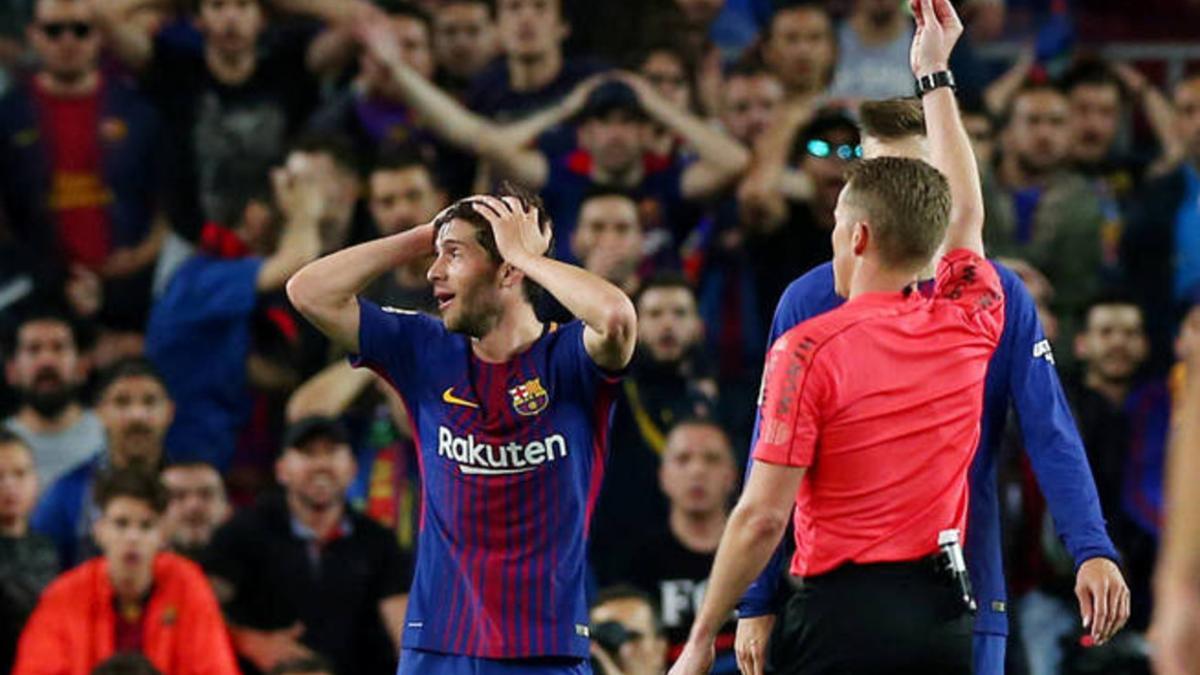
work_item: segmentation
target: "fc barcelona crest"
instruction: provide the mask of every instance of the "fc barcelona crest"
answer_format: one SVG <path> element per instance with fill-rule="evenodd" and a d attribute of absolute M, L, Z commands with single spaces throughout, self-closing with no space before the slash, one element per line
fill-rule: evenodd
<path fill-rule="evenodd" d="M 521 384 L 507 390 L 512 400 L 512 406 L 517 413 L 523 416 L 531 416 L 536 415 L 546 408 L 549 402 L 549 396 L 538 377 Z"/>

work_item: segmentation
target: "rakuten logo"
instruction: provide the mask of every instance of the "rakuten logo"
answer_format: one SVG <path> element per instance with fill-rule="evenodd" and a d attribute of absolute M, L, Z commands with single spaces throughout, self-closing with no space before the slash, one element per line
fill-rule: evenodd
<path fill-rule="evenodd" d="M 456 436 L 446 427 L 440 426 L 438 432 L 438 455 L 458 462 L 460 471 L 467 475 L 504 475 L 522 473 L 534 470 L 539 466 L 566 456 L 568 452 L 565 437 L 557 434 L 527 444 L 513 443 L 496 445 L 477 442 L 474 436 L 470 434 L 465 437 Z"/>

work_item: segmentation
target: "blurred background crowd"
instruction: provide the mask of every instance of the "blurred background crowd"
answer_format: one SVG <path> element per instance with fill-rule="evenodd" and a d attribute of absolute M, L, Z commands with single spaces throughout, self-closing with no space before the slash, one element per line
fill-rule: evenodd
<path fill-rule="evenodd" d="M 0 8 L 0 317 L 4 363 L 0 409 L 0 668 L 29 673 L 87 673 L 115 652 L 140 652 L 169 673 L 393 673 L 421 504 L 418 463 L 404 406 L 372 373 L 356 370 L 289 306 L 281 291 L 290 274 L 319 255 L 425 223 L 453 200 L 510 179 L 539 191 L 554 222 L 557 256 L 603 276 L 631 294 L 639 314 L 639 347 L 615 409 L 609 466 L 592 527 L 595 640 L 627 674 L 661 673 L 685 639 L 744 466 L 771 315 L 786 285 L 831 255 L 832 212 L 847 166 L 862 155 L 856 118 L 859 101 L 911 95 L 911 18 L 900 0 L 419 0 L 6 0 Z M 1200 3 L 1189 0 L 1040 0 L 962 0 L 967 33 L 951 64 L 984 181 L 989 253 L 1016 269 L 1037 301 L 1050 345 L 1029 345 L 1034 357 L 1052 358 L 1063 376 L 1135 606 L 1130 628 L 1104 649 L 1082 648 L 1072 562 L 1057 536 L 1014 427 L 1002 471 L 1013 673 L 1144 672 L 1150 577 L 1158 545 L 1166 439 L 1184 375 L 1180 361 L 1200 340 Z M 423 264 L 398 268 L 369 290 L 371 299 L 412 310 L 436 310 Z M 147 662 L 121 654 L 96 672 L 154 672 Z M 116 635 L 116 647 L 67 648 L 64 636 Z M 548 321 L 570 318 L 550 302 L 539 310 Z M 728 658 L 734 623 L 718 645 Z"/>

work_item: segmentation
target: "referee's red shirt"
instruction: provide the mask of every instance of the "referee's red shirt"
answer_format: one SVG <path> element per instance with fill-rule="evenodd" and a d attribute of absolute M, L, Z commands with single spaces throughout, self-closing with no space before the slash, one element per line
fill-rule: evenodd
<path fill-rule="evenodd" d="M 933 296 L 881 292 L 858 296 L 837 309 L 804 322 L 781 336 L 769 351 L 764 379 L 761 434 L 754 451 L 755 461 L 808 468 L 795 502 L 796 553 L 791 564 L 792 575 L 819 575 L 847 562 L 863 563 L 914 560 L 936 552 L 938 531 L 954 527 L 965 533 L 968 499 L 968 470 L 978 443 L 986 367 L 1003 331 L 1004 309 L 1001 280 L 987 261 L 966 249 L 949 252 L 939 264 Z"/>

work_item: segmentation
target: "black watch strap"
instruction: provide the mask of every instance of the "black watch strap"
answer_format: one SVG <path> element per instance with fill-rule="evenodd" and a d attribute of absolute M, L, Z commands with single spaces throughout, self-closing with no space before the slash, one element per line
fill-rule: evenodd
<path fill-rule="evenodd" d="M 956 90 L 956 83 L 953 74 L 950 70 L 942 70 L 924 76 L 917 79 L 915 83 L 917 97 L 921 97 L 937 88 L 946 87 Z"/>

